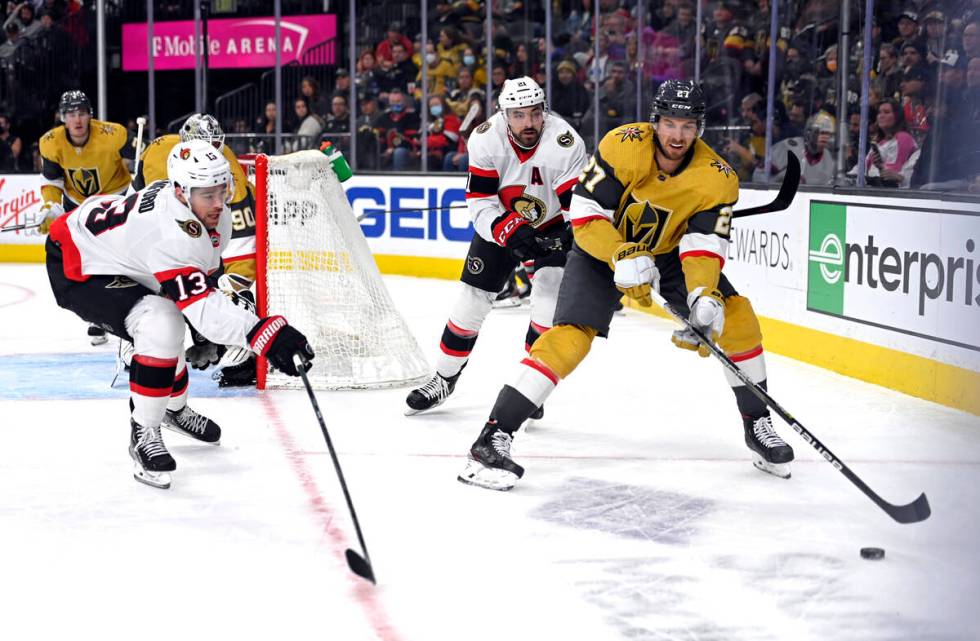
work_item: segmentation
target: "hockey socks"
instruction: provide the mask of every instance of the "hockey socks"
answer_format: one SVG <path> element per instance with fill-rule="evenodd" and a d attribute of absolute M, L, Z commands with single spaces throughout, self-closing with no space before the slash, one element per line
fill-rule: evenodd
<path fill-rule="evenodd" d="M 447 379 L 457 375 L 466 363 L 478 337 L 478 330 L 470 330 L 460 327 L 449 319 L 444 329 L 440 345 L 440 353 L 437 361 L 436 370 L 442 377 Z"/>
<path fill-rule="evenodd" d="M 543 334 L 551 328 L 537 323 L 532 320 L 529 324 L 525 341 L 525 350 L 529 352 L 534 344 L 541 336 Z"/>
<path fill-rule="evenodd" d="M 555 388 L 559 379 L 550 369 L 534 359 L 526 358 L 521 363 L 520 371 L 513 385 L 505 385 L 500 392 L 489 417 L 502 431 L 512 434 L 543 405 L 546 399 Z"/>
<path fill-rule="evenodd" d="M 159 358 L 135 353 L 130 369 L 130 384 L 133 420 L 140 425 L 146 427 L 155 427 L 159 425 L 170 401 L 174 387 L 177 358 Z"/>

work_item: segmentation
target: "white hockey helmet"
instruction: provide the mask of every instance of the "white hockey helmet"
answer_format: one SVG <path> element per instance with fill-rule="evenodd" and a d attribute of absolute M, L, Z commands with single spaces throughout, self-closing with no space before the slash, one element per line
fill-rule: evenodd
<path fill-rule="evenodd" d="M 227 197 L 230 198 L 234 190 L 233 179 L 227 159 L 208 142 L 200 139 L 176 144 L 168 156 L 167 167 L 168 178 L 175 186 L 179 186 L 189 193 L 192 188 L 210 187 L 222 184 L 227 185 Z"/>
<path fill-rule="evenodd" d="M 505 80 L 498 98 L 498 105 L 501 110 L 530 107 L 540 104 L 547 109 L 544 91 L 532 78 L 526 76 L 518 78 Z"/>
<path fill-rule="evenodd" d="M 181 142 L 188 142 L 191 140 L 204 140 L 210 144 L 215 148 L 220 150 L 224 143 L 225 135 L 219 123 L 212 115 L 196 113 L 187 118 L 180 130 L 179 134 Z"/>

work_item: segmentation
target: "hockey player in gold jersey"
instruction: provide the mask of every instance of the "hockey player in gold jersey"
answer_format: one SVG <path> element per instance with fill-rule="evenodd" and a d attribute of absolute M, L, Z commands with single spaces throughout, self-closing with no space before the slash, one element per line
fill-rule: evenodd
<path fill-rule="evenodd" d="M 624 294 L 643 306 L 651 306 L 651 288 L 656 288 L 674 309 L 689 311 L 691 324 L 713 338 L 750 379 L 766 387 L 766 372 L 759 322 L 747 298 L 740 296 L 722 272 L 729 241 L 732 207 L 738 198 L 738 180 L 733 170 L 700 138 L 704 127 L 705 101 L 700 87 L 691 81 L 666 80 L 658 89 L 653 104 L 652 122 L 628 124 L 612 131 L 603 138 L 575 188 L 570 210 L 574 239 L 559 292 L 553 328 L 536 341 L 515 380 L 501 390 L 485 427 L 472 447 L 460 481 L 496 490 L 509 490 L 525 470 L 509 456 L 513 434 L 587 355 L 594 337 L 606 337 L 617 302 Z M 758 469 L 788 479 L 793 450 L 774 432 L 767 407 L 726 370 L 742 419 L 745 440 Z M 671 337 L 676 346 L 709 355 L 692 332 L 678 331 Z"/>
<path fill-rule="evenodd" d="M 54 220 L 64 213 L 72 211 L 88 197 L 98 194 L 118 194 L 126 191 L 131 181 L 130 167 L 126 163 L 135 157 L 134 140 L 125 127 L 119 124 L 92 119 L 90 101 L 82 91 L 71 90 L 63 93 L 59 102 L 59 113 L 64 124 L 50 130 L 41 137 L 39 147 L 42 163 L 42 199 L 40 232 L 47 234 Z M 107 341 L 104 328 L 91 324 L 88 331 L 93 345 L 101 345 Z"/>

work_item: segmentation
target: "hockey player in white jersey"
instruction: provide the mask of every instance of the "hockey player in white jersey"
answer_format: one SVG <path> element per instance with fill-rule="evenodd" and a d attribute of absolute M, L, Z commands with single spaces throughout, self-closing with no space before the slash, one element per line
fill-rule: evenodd
<path fill-rule="evenodd" d="M 167 161 L 168 180 L 157 181 L 128 196 L 94 196 L 52 224 L 46 247 L 48 275 L 57 303 L 87 321 L 100 324 L 135 345 L 130 374 L 131 439 L 129 451 L 136 464 L 136 479 L 158 488 L 169 488 L 176 464 L 163 442 L 159 428 L 166 427 L 202 442 L 218 444 L 221 432 L 217 424 L 187 407 L 188 377 L 184 357 L 185 320 L 214 344 L 245 347 L 268 358 L 274 367 L 290 375 L 299 375 L 292 358 L 298 353 L 308 362 L 314 356 L 307 339 L 280 316 L 261 318 L 214 288 L 212 279 L 221 266 L 221 254 L 231 236 L 232 224 L 227 205 L 232 179 L 227 160 L 206 141 L 192 141 L 174 146 Z"/>
<path fill-rule="evenodd" d="M 442 403 L 452 392 L 476 342 L 481 326 L 503 285 L 520 262 L 534 261 L 534 285 L 531 295 L 531 316 L 525 342 L 526 350 L 552 325 L 558 289 L 572 235 L 566 219 L 573 188 L 588 158 L 582 140 L 568 123 L 547 109 L 544 92 L 534 80 L 524 77 L 505 81 L 498 102 L 499 111 L 476 129 L 468 140 L 469 170 L 466 199 L 476 232 L 471 243 L 461 277 L 462 289 L 443 331 L 435 374 L 425 385 L 412 391 L 407 398 L 408 415 L 426 411 Z M 544 411 L 539 407 L 535 419 Z"/>

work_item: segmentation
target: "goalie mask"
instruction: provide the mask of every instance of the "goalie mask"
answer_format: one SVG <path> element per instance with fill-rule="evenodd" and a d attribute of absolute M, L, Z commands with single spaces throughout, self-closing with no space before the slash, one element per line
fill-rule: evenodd
<path fill-rule="evenodd" d="M 530 149 L 535 147 L 540 139 L 548 109 L 544 92 L 534 80 L 526 76 L 521 78 L 505 80 L 498 99 L 498 107 L 504 114 L 507 125 L 508 136 L 512 142 L 523 149 Z M 540 113 L 535 109 L 540 107 Z"/>
<path fill-rule="evenodd" d="M 179 134 L 181 142 L 188 142 L 192 140 L 202 140 L 210 144 L 216 149 L 221 150 L 223 146 L 225 135 L 218 121 L 211 115 L 198 113 L 191 116 L 185 121 L 180 130 Z"/>

